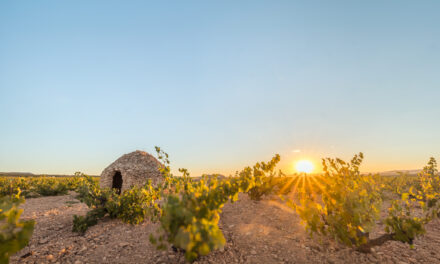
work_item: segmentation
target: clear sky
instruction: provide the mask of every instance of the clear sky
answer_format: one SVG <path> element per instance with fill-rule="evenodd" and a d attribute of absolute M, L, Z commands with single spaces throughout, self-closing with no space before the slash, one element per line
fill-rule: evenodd
<path fill-rule="evenodd" d="M 157 144 L 170 154 L 173 168 L 186 167 L 195 175 L 206 173 L 230 173 L 279 153 L 282 159 L 280 168 L 292 173 L 295 160 L 307 158 L 318 163 L 321 157 L 336 156 L 347 159 L 361 150 L 366 155 L 363 171 L 421 168 L 431 155 L 440 158 L 440 1 L 101 1 L 43 1 L 0 1 L 0 171 L 27 171 L 37 173 L 72 173 L 76 171 L 97 174 L 120 155 L 139 149 L 152 152 Z"/>

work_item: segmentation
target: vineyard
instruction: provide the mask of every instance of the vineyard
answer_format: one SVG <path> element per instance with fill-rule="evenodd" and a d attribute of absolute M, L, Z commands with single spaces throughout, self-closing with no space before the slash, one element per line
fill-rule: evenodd
<path fill-rule="evenodd" d="M 281 157 L 277 154 L 269 162 L 260 162 L 251 167 L 247 167 L 230 177 L 222 178 L 211 176 L 192 178 L 187 170 L 179 168 L 180 176 L 172 175 L 168 156 L 160 148 L 156 148 L 158 158 L 164 166 L 160 169 L 163 179 L 161 184 L 154 185 L 150 182 L 142 186 L 134 187 L 119 194 L 115 190 L 100 188 L 97 179 L 78 173 L 73 177 L 60 178 L 32 177 L 26 178 L 20 177 L 0 178 L 0 233 L 0 263 L 34 261 L 83 263 L 74 260 L 97 263 L 102 262 L 120 263 L 137 262 L 132 259 L 111 259 L 110 245 L 116 246 L 118 254 L 129 249 L 132 258 L 151 259 L 146 263 L 207 262 L 246 262 L 250 263 L 319 262 L 326 261 L 330 263 L 350 261 L 359 262 L 399 262 L 391 257 L 380 254 L 381 248 L 396 247 L 405 252 L 417 252 L 430 234 L 427 230 L 437 230 L 435 224 L 440 213 L 440 180 L 436 160 L 431 158 L 418 176 L 399 175 L 394 177 L 360 174 L 360 168 L 364 157 L 361 152 L 347 162 L 340 159 L 322 159 L 324 173 L 316 176 L 300 175 L 288 176 L 275 169 Z M 62 225 L 57 231 L 65 233 L 66 244 L 52 244 L 39 254 L 26 246 L 32 238 L 32 229 L 40 239 L 33 243 L 45 245 L 50 243 L 46 237 L 52 237 L 50 228 L 38 229 L 38 216 L 19 219 L 23 210 L 18 207 L 26 199 L 24 214 L 35 199 L 47 199 L 47 205 L 56 194 L 65 204 L 63 208 L 69 215 L 48 209 L 41 219 L 53 226 Z M 99 260 L 83 259 L 84 245 L 92 240 L 95 250 L 101 254 Z M 424 259 L 427 263 L 440 262 L 440 257 L 433 247 L 423 246 L 431 250 Z M 133 242 L 119 242 L 121 232 L 130 238 L 134 232 Z M 406 253 L 398 253 L 410 262 L 421 262 Z M 59 222 L 46 220 L 52 215 L 58 217 Z M 343 254 L 341 258 L 333 260 L 330 255 Z M 434 236 L 438 247 L 440 238 Z M 260 223 L 265 217 L 271 221 Z M 247 248 L 244 252 L 238 248 Z"/>

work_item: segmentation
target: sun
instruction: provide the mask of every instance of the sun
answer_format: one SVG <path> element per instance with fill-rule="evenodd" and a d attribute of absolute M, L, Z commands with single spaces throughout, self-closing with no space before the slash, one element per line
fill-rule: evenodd
<path fill-rule="evenodd" d="M 309 173 L 313 171 L 314 170 L 314 166 L 312 162 L 308 160 L 301 160 L 296 163 L 295 167 L 297 171 L 298 172 L 305 173 Z"/>

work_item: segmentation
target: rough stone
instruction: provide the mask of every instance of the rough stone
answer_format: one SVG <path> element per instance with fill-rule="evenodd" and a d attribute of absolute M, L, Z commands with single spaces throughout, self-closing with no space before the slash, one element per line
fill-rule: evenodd
<path fill-rule="evenodd" d="M 114 187 L 115 176 L 119 174 L 122 178 L 121 191 L 127 190 L 136 185 L 141 186 L 145 184 L 150 178 L 154 186 L 161 182 L 162 178 L 159 170 L 163 165 L 154 157 L 146 152 L 138 150 L 124 155 L 108 166 L 102 173 L 100 179 L 100 186 L 103 188 L 110 188 Z"/>

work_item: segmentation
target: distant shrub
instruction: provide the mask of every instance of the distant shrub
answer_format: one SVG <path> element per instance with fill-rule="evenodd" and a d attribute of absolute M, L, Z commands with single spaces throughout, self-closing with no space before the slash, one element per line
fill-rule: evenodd
<path fill-rule="evenodd" d="M 32 198 L 40 196 L 38 195 L 45 196 L 62 195 L 67 194 L 68 191 L 72 191 L 76 190 L 81 184 L 84 179 L 81 174 L 77 173 L 74 177 L 48 177 L 44 176 L 32 177 L 0 177 L 0 197 L 5 196 L 17 195 L 19 189 L 22 196 L 28 198 Z M 95 182 L 97 181 L 97 178 L 90 178 Z"/>
<path fill-rule="evenodd" d="M 277 164 L 280 160 L 280 156 L 276 155 L 272 160 L 267 163 L 263 162 L 258 163 L 250 170 L 245 170 L 243 171 L 250 174 L 255 185 L 251 188 L 249 190 L 247 193 L 250 199 L 258 201 L 262 199 L 263 196 L 272 194 L 276 186 L 276 178 L 280 177 L 283 175 L 280 170 L 278 173 L 278 177 L 276 177 L 275 168 Z"/>
<path fill-rule="evenodd" d="M 67 185 L 63 183 L 57 181 L 53 179 L 48 179 L 44 181 L 42 181 L 37 185 L 35 187 L 35 191 L 39 194 L 43 196 L 50 196 L 63 195 L 67 194 L 68 190 Z"/>

